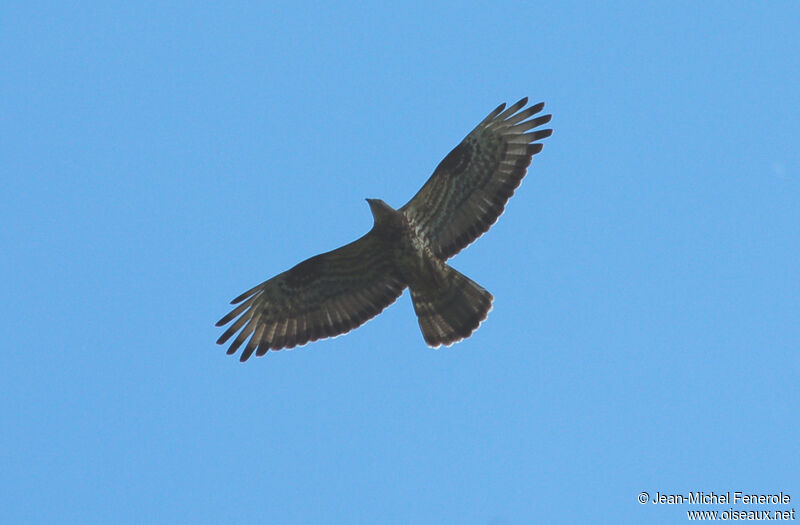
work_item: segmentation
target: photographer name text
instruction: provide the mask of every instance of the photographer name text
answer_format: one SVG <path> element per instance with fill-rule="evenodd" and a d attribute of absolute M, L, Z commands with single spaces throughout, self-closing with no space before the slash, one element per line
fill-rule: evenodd
<path fill-rule="evenodd" d="M 750 494 L 738 491 L 716 492 L 707 492 L 698 491 L 685 494 L 667 494 L 658 492 L 651 498 L 651 503 L 656 504 L 721 504 L 766 505 L 770 504 L 775 505 L 785 505 L 791 503 L 791 496 L 782 492 L 775 494 Z"/>

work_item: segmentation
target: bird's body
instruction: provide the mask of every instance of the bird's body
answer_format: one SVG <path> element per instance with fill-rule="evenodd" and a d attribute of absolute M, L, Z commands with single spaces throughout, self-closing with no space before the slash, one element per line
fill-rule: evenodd
<path fill-rule="evenodd" d="M 435 257 L 427 244 L 419 234 L 402 211 L 395 210 L 383 201 L 379 199 L 367 199 L 373 214 L 374 222 L 374 234 L 391 240 L 392 246 L 391 250 L 394 265 L 398 270 L 404 282 L 409 286 L 421 286 L 436 278 L 441 271 L 442 262 Z"/>
<path fill-rule="evenodd" d="M 469 336 L 486 317 L 490 311 L 493 298 L 491 294 L 452 268 L 441 258 L 434 254 L 420 227 L 401 210 L 395 210 L 380 200 L 368 199 L 375 221 L 373 234 L 392 239 L 392 263 L 397 268 L 402 280 L 410 289 L 415 310 L 426 342 L 432 346 L 446 345 Z M 442 311 L 442 305 L 458 306 L 446 312 Z"/>
<path fill-rule="evenodd" d="M 373 228 L 361 238 L 336 250 L 312 257 L 237 297 L 232 303 L 239 305 L 216 324 L 221 326 L 237 319 L 216 342 L 222 344 L 239 331 L 228 351 L 231 355 L 249 338 L 240 359 L 244 361 L 254 353 L 261 356 L 271 349 L 287 348 L 347 332 L 378 314 L 408 287 L 425 341 L 431 346 L 448 345 L 469 336 L 488 315 L 494 298 L 489 292 L 447 264 L 447 260 L 487 230 L 497 219 L 524 175 L 533 155 L 543 146 L 533 141 L 549 136 L 552 130 L 525 131 L 548 122 L 551 115 L 526 120 L 543 109 L 543 103 L 520 110 L 528 100 L 524 99 L 504 111 L 505 103 L 491 113 L 442 161 L 426 184 L 407 204 L 396 210 L 380 199 L 367 199 L 374 218 Z"/>

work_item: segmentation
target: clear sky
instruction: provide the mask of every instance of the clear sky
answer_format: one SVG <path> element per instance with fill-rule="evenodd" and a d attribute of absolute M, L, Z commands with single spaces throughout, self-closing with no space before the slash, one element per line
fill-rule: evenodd
<path fill-rule="evenodd" d="M 615 6 L 592 2 L 401 2 L 345 4 L 341 2 L 12 2 L 0 12 L 1 275 L 0 442 L 0 511 L 3 523 L 389 523 L 393 524 L 684 523 L 688 509 L 800 510 L 800 323 L 800 8 L 796 2 L 629 2 Z M 426 348 L 407 293 L 377 318 L 347 335 L 242 363 L 213 343 L 222 331 L 214 326 L 237 294 L 309 257 L 356 239 L 373 225 L 365 196 L 401 206 L 418 190 L 441 159 L 497 104 L 525 97 L 546 102 L 554 131 L 498 223 L 451 264 L 495 294 L 494 310 L 473 337 L 447 349 Z M 789 493 L 789 506 L 640 505 L 641 491 L 664 494 L 698 492 Z"/>

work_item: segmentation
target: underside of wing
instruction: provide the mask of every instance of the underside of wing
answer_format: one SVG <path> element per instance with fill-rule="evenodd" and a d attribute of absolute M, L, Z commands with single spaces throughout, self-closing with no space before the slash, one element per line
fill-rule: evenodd
<path fill-rule="evenodd" d="M 544 102 L 526 108 L 527 97 L 506 109 L 503 103 L 492 112 L 457 146 L 446 156 L 420 191 L 401 209 L 410 220 L 419 234 L 425 237 L 436 256 L 446 259 L 453 256 L 489 229 L 503 212 L 507 202 L 521 182 L 534 155 L 544 146 L 536 141 L 552 135 L 552 129 L 533 129 L 550 122 L 551 114 L 533 117 L 542 111 Z"/>
<path fill-rule="evenodd" d="M 406 286 L 393 265 L 390 249 L 382 239 L 371 232 L 361 238 L 340 248 L 311 258 L 244 293 L 231 302 L 238 305 L 216 324 L 221 327 L 236 319 L 218 340 L 217 344 L 224 344 L 238 332 L 227 353 L 232 354 L 247 342 L 239 360 L 245 361 L 255 352 L 258 357 L 273 349 L 290 348 L 323 338 L 331 337 L 348 332 L 375 316 L 399 297 Z"/>

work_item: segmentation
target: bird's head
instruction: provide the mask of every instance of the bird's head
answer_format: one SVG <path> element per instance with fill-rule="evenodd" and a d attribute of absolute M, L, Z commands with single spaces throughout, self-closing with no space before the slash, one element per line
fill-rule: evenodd
<path fill-rule="evenodd" d="M 370 207 L 372 213 L 375 219 L 377 220 L 379 216 L 386 216 L 391 214 L 394 210 L 389 206 L 381 199 L 372 199 L 368 198 L 364 200 L 366 200 Z"/>
<path fill-rule="evenodd" d="M 367 198 L 366 200 L 369 205 L 374 218 L 375 224 L 391 224 L 398 214 L 398 212 L 392 208 L 381 199 L 373 199 Z"/>

